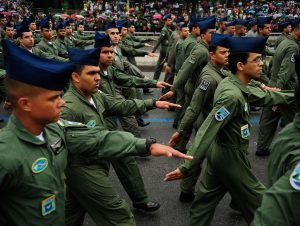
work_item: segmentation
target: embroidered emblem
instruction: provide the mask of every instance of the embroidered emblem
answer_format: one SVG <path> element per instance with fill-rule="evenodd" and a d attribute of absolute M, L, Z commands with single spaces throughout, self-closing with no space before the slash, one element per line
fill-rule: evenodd
<path fill-rule="evenodd" d="M 300 163 L 297 164 L 297 165 L 290 176 L 290 182 L 291 186 L 297 190 L 299 190 L 300 192 Z"/>
<path fill-rule="evenodd" d="M 241 127 L 241 135 L 243 139 L 245 139 L 249 137 L 250 133 L 248 124 Z"/>
<path fill-rule="evenodd" d="M 230 113 L 224 106 L 220 108 L 215 114 L 215 119 L 218 121 L 222 121 L 226 118 L 227 118 Z"/>
<path fill-rule="evenodd" d="M 200 89 L 204 91 L 206 91 L 208 88 L 210 84 L 210 82 L 203 80 L 201 80 L 201 82 L 199 86 Z"/>
<path fill-rule="evenodd" d="M 36 174 L 40 173 L 46 169 L 48 165 L 48 160 L 45 158 L 41 158 L 37 159 L 37 160 L 33 162 L 32 167 L 32 172 Z"/>
<path fill-rule="evenodd" d="M 293 53 L 291 57 L 291 62 L 295 63 L 295 58 L 294 57 L 295 53 Z"/>
<path fill-rule="evenodd" d="M 89 128 L 92 128 L 96 126 L 96 121 L 95 120 L 91 120 L 85 125 Z"/>
<path fill-rule="evenodd" d="M 43 200 L 41 204 L 42 210 L 42 216 L 45 216 L 49 214 L 54 211 L 55 211 L 56 207 L 55 202 L 55 195 L 53 195 Z"/>

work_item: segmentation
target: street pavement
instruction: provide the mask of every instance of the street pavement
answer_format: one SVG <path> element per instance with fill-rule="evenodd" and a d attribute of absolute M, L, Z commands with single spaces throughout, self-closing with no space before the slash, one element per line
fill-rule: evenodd
<path fill-rule="evenodd" d="M 132 209 L 134 215 L 138 226 L 184 226 L 188 225 L 188 219 L 190 203 L 181 203 L 178 199 L 180 191 L 179 181 L 171 182 L 164 182 L 163 179 L 165 174 L 170 171 L 175 169 L 180 163 L 180 159 L 161 157 L 145 157 L 147 158 L 137 157 L 137 161 L 139 165 L 141 173 L 143 177 L 146 189 L 149 195 L 152 199 L 157 201 L 161 204 L 161 208 L 157 211 L 151 214 L 142 212 Z M 175 131 L 172 127 L 173 118 L 175 113 L 165 110 L 156 109 L 146 113 L 142 118 L 152 123 L 148 126 L 140 129 L 144 138 L 151 137 L 157 138 L 159 143 L 167 144 L 171 134 Z M 251 114 L 251 136 L 249 150 L 249 157 L 254 174 L 265 184 L 267 184 L 267 164 L 268 158 L 263 158 L 255 156 L 258 127 L 260 112 L 256 112 Z M 246 226 L 246 223 L 239 213 L 229 208 L 229 203 L 231 199 L 228 193 L 217 207 L 213 221 L 211 226 Z M 131 202 L 111 167 L 110 177 L 115 188 L 118 193 L 123 198 L 132 206 Z M 146 98 L 158 98 L 161 94 L 160 89 L 155 89 L 153 94 L 143 96 Z M 89 216 L 87 216 L 83 226 L 96 226 Z M 1 118 L 7 120 L 9 113 L 4 113 L 1 109 Z M 145 72 L 149 77 L 153 77 L 153 72 Z M 223 167 L 230 167 L 225 162 Z M 0 128 L 5 124 L 0 123 Z M 163 79 L 163 72 L 160 78 Z"/>

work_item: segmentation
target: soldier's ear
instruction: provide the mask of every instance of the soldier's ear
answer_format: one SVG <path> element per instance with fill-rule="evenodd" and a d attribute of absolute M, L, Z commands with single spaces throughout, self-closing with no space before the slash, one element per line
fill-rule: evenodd
<path fill-rule="evenodd" d="M 80 75 L 76 72 L 72 72 L 71 76 L 72 82 L 77 83 L 79 83 L 79 79 Z"/>
<path fill-rule="evenodd" d="M 244 64 L 242 62 L 238 62 L 237 65 L 237 71 L 243 71 L 244 68 Z"/>
<path fill-rule="evenodd" d="M 29 112 L 32 110 L 32 106 L 29 98 L 27 97 L 21 97 L 17 100 L 17 104 L 22 111 Z"/>

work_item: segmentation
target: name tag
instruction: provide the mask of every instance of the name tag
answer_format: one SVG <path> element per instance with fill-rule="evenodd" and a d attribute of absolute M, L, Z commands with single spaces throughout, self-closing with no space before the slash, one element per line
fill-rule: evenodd
<path fill-rule="evenodd" d="M 53 195 L 49 197 L 48 198 L 43 200 L 41 204 L 42 210 L 42 216 L 45 216 L 49 214 L 54 211 L 55 211 L 56 207 L 55 202 L 55 195 Z"/>
<path fill-rule="evenodd" d="M 243 139 L 244 139 L 248 138 L 250 134 L 249 129 L 248 123 L 247 125 L 242 126 L 241 129 L 241 135 Z"/>

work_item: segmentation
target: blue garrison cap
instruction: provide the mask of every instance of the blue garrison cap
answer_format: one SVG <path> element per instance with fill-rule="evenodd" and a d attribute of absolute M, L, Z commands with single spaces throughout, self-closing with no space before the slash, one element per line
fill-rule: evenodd
<path fill-rule="evenodd" d="M 56 30 L 63 29 L 65 28 L 65 26 L 63 22 L 58 22 L 56 25 Z"/>
<path fill-rule="evenodd" d="M 216 19 L 214 18 L 208 18 L 210 19 L 205 19 L 207 20 L 197 22 L 200 29 L 203 30 L 211 29 L 215 29 L 216 25 Z"/>
<path fill-rule="evenodd" d="M 65 26 L 63 27 L 70 26 L 71 26 L 71 23 L 74 23 L 73 19 L 68 19 L 70 20 L 65 20 L 63 24 Z"/>
<path fill-rule="evenodd" d="M 210 45 L 213 46 L 221 46 L 227 48 L 228 48 L 228 38 L 232 37 L 231 35 L 223 34 L 213 33 L 212 36 Z"/>
<path fill-rule="evenodd" d="M 230 21 L 232 22 L 228 22 L 226 25 L 226 27 L 233 26 L 237 25 L 236 24 L 236 21 Z"/>
<path fill-rule="evenodd" d="M 71 74 L 74 69 L 74 64 L 64 62 L 60 62 L 44 58 L 41 58 L 33 54 L 28 51 L 17 46 L 11 42 L 7 40 L 3 40 L 2 42 L 4 53 L 4 61 L 6 73 L 8 78 L 31 85 L 42 88 L 50 90 L 61 90 L 65 87 L 69 80 Z"/>
<path fill-rule="evenodd" d="M 115 19 L 114 19 L 111 21 L 107 24 L 106 23 L 105 30 L 107 30 L 113 28 L 117 28 L 117 25 Z"/>
<path fill-rule="evenodd" d="M 128 23 L 128 27 L 132 26 L 136 26 L 135 25 L 134 21 L 130 21 L 129 19 Z"/>
<path fill-rule="evenodd" d="M 278 23 L 278 29 L 279 31 L 283 31 L 283 29 L 292 24 L 290 23 L 292 22 L 280 22 L 282 23 Z"/>
<path fill-rule="evenodd" d="M 296 18 L 292 20 L 291 21 L 292 28 L 295 28 L 299 23 L 300 25 L 300 18 Z"/>
<path fill-rule="evenodd" d="M 246 20 L 238 19 L 235 21 L 235 25 L 239 25 L 247 27 L 249 24 L 249 20 Z"/>
<path fill-rule="evenodd" d="M 172 19 L 172 14 L 166 14 L 165 16 L 164 14 L 163 20 Z"/>
<path fill-rule="evenodd" d="M 261 17 L 257 17 L 257 23 L 258 25 L 271 24 L 272 16 L 264 17 L 266 16 L 259 16 Z"/>
<path fill-rule="evenodd" d="M 50 29 L 50 25 L 49 20 L 51 19 L 47 16 L 43 18 L 40 22 L 40 27 L 43 28 Z"/>
<path fill-rule="evenodd" d="M 230 50 L 230 52 L 245 52 L 262 53 L 265 47 L 266 42 L 268 38 L 269 37 L 231 37 L 229 38 L 228 39 L 228 46 Z"/>
<path fill-rule="evenodd" d="M 184 23 L 180 26 L 180 30 L 186 27 L 188 27 L 188 23 Z"/>
<path fill-rule="evenodd" d="M 94 48 L 109 47 L 113 46 L 111 41 L 110 36 L 102 33 L 96 32 L 95 35 L 95 41 Z"/>
<path fill-rule="evenodd" d="M 295 68 L 298 78 L 298 82 L 300 85 L 300 54 L 295 55 L 293 56 L 295 61 Z"/>
<path fill-rule="evenodd" d="M 177 17 L 175 20 L 176 25 L 177 24 L 183 22 L 184 22 L 184 18 L 182 17 Z"/>
<path fill-rule="evenodd" d="M 70 62 L 77 64 L 84 65 L 90 65 L 97 66 L 99 65 L 100 49 L 101 48 L 90 49 L 86 50 L 74 48 L 69 48 L 68 51 Z"/>
<path fill-rule="evenodd" d="M 117 23 L 117 27 L 119 28 L 126 27 L 127 29 L 128 25 L 128 21 L 126 20 L 118 20 Z"/>
<path fill-rule="evenodd" d="M 8 22 L 5 26 L 5 28 L 14 28 L 15 27 L 13 23 Z"/>
<path fill-rule="evenodd" d="M 23 32 L 30 32 L 29 26 L 29 22 L 27 20 L 23 20 L 23 22 L 16 25 L 16 31 L 17 37 L 21 37 Z"/>

